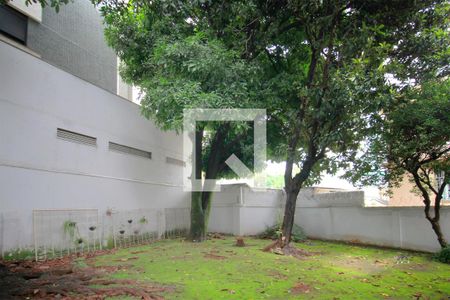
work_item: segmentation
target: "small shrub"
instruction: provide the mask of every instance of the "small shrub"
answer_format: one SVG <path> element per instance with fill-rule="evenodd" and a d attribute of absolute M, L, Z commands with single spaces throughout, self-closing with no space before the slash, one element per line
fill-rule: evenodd
<path fill-rule="evenodd" d="M 281 224 L 276 224 L 276 225 L 269 227 L 267 227 L 265 231 L 258 235 L 259 238 L 268 239 L 277 239 L 280 237 L 281 233 Z M 307 238 L 302 228 L 295 224 L 293 226 L 291 238 L 293 242 L 302 242 L 306 240 Z"/>
<path fill-rule="evenodd" d="M 450 264 L 450 246 L 447 246 L 439 251 L 439 252 L 435 254 L 434 258 L 439 261 L 443 263 L 445 263 Z"/>

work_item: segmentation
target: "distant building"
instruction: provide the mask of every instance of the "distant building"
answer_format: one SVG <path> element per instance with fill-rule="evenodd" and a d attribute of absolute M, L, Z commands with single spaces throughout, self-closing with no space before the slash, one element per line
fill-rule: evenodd
<path fill-rule="evenodd" d="M 389 196 L 389 206 L 424 206 L 423 200 L 422 196 L 418 193 L 414 183 L 410 181 L 410 176 L 405 175 L 399 187 L 393 188 L 392 191 L 392 195 Z M 443 194 L 442 205 L 450 205 L 450 185 L 447 185 Z M 433 203 L 434 196 L 432 199 L 432 205 Z M 439 180 L 439 177 L 436 179 Z M 441 184 L 439 181 L 439 185 Z"/>

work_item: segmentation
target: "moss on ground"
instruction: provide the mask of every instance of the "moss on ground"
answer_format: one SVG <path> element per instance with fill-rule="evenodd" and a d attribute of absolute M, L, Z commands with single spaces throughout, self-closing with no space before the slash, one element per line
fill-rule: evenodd
<path fill-rule="evenodd" d="M 308 251 L 314 254 L 303 259 L 262 252 L 262 248 L 269 244 L 268 240 L 246 238 L 246 248 L 235 247 L 233 238 L 229 237 L 224 239 L 214 239 L 200 244 L 185 242 L 181 240 L 165 240 L 150 245 L 120 250 L 113 254 L 96 257 L 89 262 L 100 266 L 127 265 L 109 276 L 120 279 L 131 279 L 174 286 L 176 290 L 163 294 L 166 299 L 295 299 L 301 298 L 314 299 L 445 299 L 450 295 L 450 266 L 432 260 L 429 254 L 318 241 L 296 244 L 297 247 Z"/>

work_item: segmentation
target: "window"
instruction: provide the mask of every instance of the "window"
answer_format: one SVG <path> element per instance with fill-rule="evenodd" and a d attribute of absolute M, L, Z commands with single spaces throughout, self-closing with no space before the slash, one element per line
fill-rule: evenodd
<path fill-rule="evenodd" d="M 6 5 L 0 5 L 0 33 L 5 35 L 26 46 L 27 30 L 28 18 L 24 15 L 17 11 Z"/>
<path fill-rule="evenodd" d="M 58 128 L 57 131 L 57 137 L 64 140 L 72 142 L 87 145 L 96 147 L 97 143 L 97 139 L 94 137 L 89 136 L 82 134 L 70 131 L 64 129 Z"/>
<path fill-rule="evenodd" d="M 151 152 L 150 152 L 127 146 L 118 144 L 113 142 L 109 142 L 109 150 L 117 152 L 136 156 L 143 157 L 149 159 L 152 157 Z"/>

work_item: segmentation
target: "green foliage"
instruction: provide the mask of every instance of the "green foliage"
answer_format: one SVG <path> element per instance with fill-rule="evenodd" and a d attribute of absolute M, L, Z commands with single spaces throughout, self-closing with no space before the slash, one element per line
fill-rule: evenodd
<path fill-rule="evenodd" d="M 224 108 L 263 107 L 268 109 L 268 124 L 269 158 L 276 161 L 286 160 L 286 192 L 296 194 L 301 187 L 318 182 L 323 171 L 333 174 L 340 167 L 346 167 L 357 155 L 361 143 L 375 129 L 382 126 L 383 114 L 396 96 L 396 86 L 386 83 L 386 77 L 390 75 L 397 80 L 399 90 L 410 78 L 421 84 L 425 78 L 444 77 L 448 72 L 448 47 L 448 28 L 445 21 L 448 14 L 447 1 L 401 1 L 391 2 L 375 1 L 369 5 L 360 1 L 235 1 L 231 2 L 197 1 L 162 1 L 102 2 L 101 10 L 105 18 L 107 40 L 123 62 L 121 73 L 126 80 L 141 87 L 145 93 L 142 109 L 145 116 L 154 119 L 161 128 L 180 130 L 182 123 L 182 111 L 187 108 Z M 217 158 L 226 159 L 228 153 L 213 151 L 213 146 L 226 150 L 225 144 L 217 143 L 229 134 L 239 137 L 235 127 L 224 130 L 226 125 L 206 124 L 205 152 L 202 158 L 202 169 L 208 178 L 224 177 L 227 172 L 208 172 L 209 167 L 219 164 L 210 163 Z M 243 148 L 251 142 L 243 139 L 238 148 Z M 298 166 L 299 172 L 292 172 L 294 164 Z M 242 155 L 251 161 L 251 155 Z"/>
<path fill-rule="evenodd" d="M 17 249 L 15 250 L 9 251 L 5 253 L 4 252 L 3 258 L 7 261 L 16 261 L 29 260 L 33 260 L 35 259 L 35 255 L 34 250 L 21 249 Z"/>
<path fill-rule="evenodd" d="M 54 8 L 56 12 L 59 12 L 61 6 L 67 4 L 71 2 L 73 2 L 73 0 L 22 0 L 25 2 L 26 6 L 33 5 L 31 4 L 37 3 L 44 7 L 48 6 Z M 0 0 L 0 5 L 5 5 L 11 0 Z"/>
<path fill-rule="evenodd" d="M 435 254 L 434 258 L 438 261 L 442 262 L 443 263 L 450 264 L 450 247 L 448 246 L 439 251 L 439 252 Z"/>
<path fill-rule="evenodd" d="M 266 230 L 258 235 L 259 238 L 266 239 L 272 239 L 274 240 L 280 238 L 282 232 L 281 231 L 281 223 L 266 228 Z M 307 238 L 302 228 L 294 223 L 292 231 L 291 240 L 294 242 L 302 242 L 306 240 Z"/>
<path fill-rule="evenodd" d="M 78 230 L 77 223 L 71 220 L 66 220 L 63 224 L 63 228 L 64 234 L 68 236 L 72 239 L 74 239 L 76 234 Z"/>
<path fill-rule="evenodd" d="M 267 175 L 266 177 L 266 181 L 267 187 L 272 188 L 282 189 L 284 186 L 284 179 L 283 175 Z"/>
<path fill-rule="evenodd" d="M 450 150 L 450 103 L 449 99 L 450 89 L 450 79 L 434 80 L 425 82 L 419 87 L 411 87 L 398 93 L 397 101 L 390 110 L 385 111 L 381 129 L 369 137 L 366 150 L 354 166 L 356 170 L 349 171 L 346 176 L 356 182 L 363 184 L 389 184 L 396 187 L 402 180 L 405 172 L 411 173 L 417 171 L 417 175 L 425 181 L 429 181 L 433 178 L 426 178 L 430 171 L 438 172 L 442 171 L 446 174 L 450 174 L 450 163 L 448 157 Z"/>
<path fill-rule="evenodd" d="M 79 232 L 79 227 L 78 229 L 77 223 L 71 220 L 66 220 L 63 224 L 63 230 L 65 235 L 69 237 L 72 242 L 77 246 L 82 244 L 85 242 L 83 238 L 81 238 L 81 236 Z M 90 226 L 93 227 L 95 226 Z"/>
<path fill-rule="evenodd" d="M 108 43 L 116 52 L 122 62 L 121 75 L 128 82 L 139 86 L 143 92 L 141 103 L 143 116 L 153 120 L 162 129 L 181 130 L 183 123 L 183 111 L 192 108 L 254 108 L 262 106 L 261 97 L 260 67 L 257 63 L 243 59 L 238 51 L 230 48 L 201 22 L 187 21 L 197 19 L 199 4 L 194 1 L 171 3 L 164 1 L 153 1 L 148 3 L 132 2 L 121 5 L 114 3 L 102 3 L 101 10 L 105 20 L 105 33 Z M 202 163 L 200 167 L 204 173 L 211 174 L 211 179 L 236 176 L 222 163 L 234 152 L 250 169 L 253 163 L 252 128 L 245 124 L 221 122 L 203 122 L 203 135 L 201 159 Z M 222 142 L 219 151 L 211 151 L 220 129 L 223 133 Z M 216 166 L 221 170 L 207 171 L 212 166 L 208 162 L 217 156 L 220 164 Z"/>

